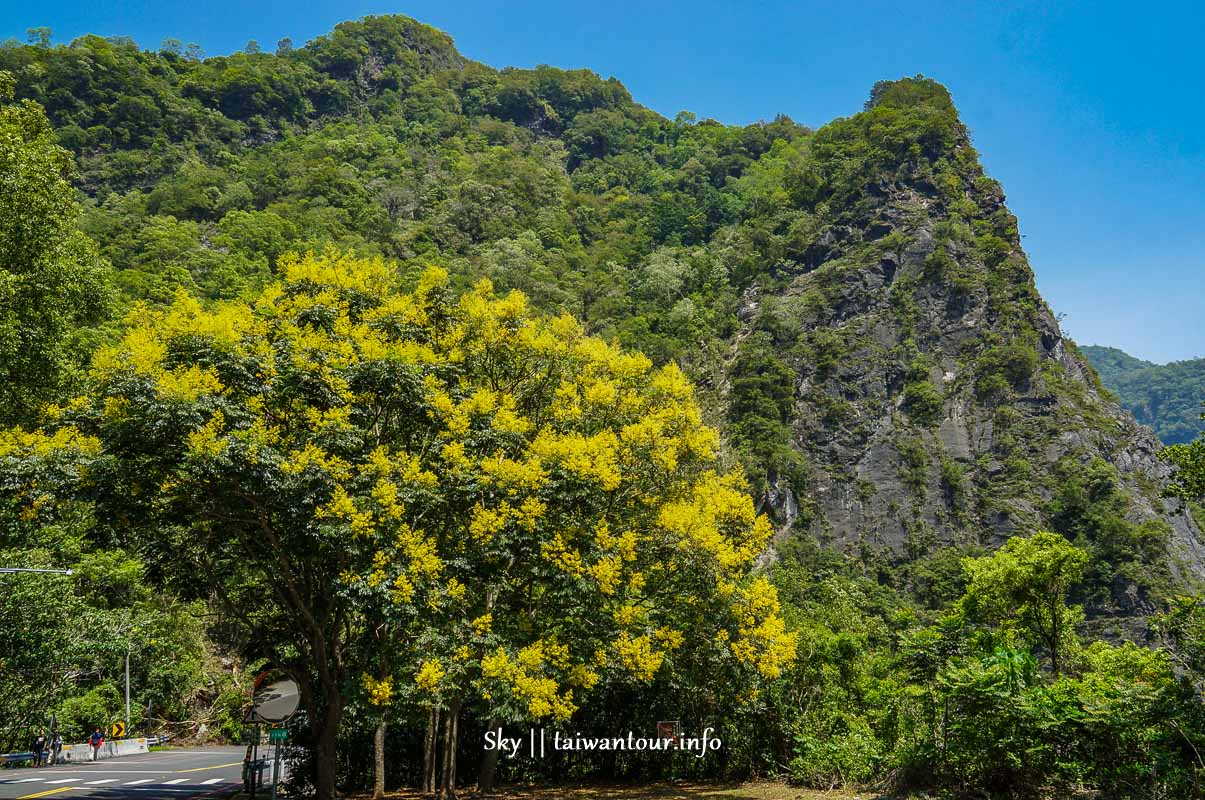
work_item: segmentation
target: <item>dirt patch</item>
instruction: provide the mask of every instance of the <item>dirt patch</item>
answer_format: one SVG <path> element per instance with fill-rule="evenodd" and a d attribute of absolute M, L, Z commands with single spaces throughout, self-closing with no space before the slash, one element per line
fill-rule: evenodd
<path fill-rule="evenodd" d="M 792 800 L 872 800 L 874 794 L 837 790 L 827 792 L 803 789 L 779 783 L 751 783 L 735 785 L 707 784 L 701 785 L 659 784 L 644 786 L 525 787 L 513 787 L 502 790 L 493 796 L 510 800 Z M 423 795 L 412 792 L 388 793 L 389 800 L 422 800 Z M 480 796 L 470 792 L 462 792 L 459 797 L 476 799 Z M 354 800 L 367 800 L 368 795 L 358 795 Z"/>

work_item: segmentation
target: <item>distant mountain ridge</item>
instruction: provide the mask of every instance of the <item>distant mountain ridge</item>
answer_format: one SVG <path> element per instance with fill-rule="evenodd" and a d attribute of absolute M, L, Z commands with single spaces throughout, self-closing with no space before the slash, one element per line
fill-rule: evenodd
<path fill-rule="evenodd" d="M 1159 364 L 1134 357 L 1117 348 L 1102 346 L 1086 346 L 1081 349 L 1098 373 L 1104 386 L 1117 395 L 1122 406 L 1132 413 L 1139 422 L 1152 428 L 1166 445 L 1187 443 L 1205 431 L 1205 423 L 1200 417 L 1205 396 L 1205 358 Z"/>

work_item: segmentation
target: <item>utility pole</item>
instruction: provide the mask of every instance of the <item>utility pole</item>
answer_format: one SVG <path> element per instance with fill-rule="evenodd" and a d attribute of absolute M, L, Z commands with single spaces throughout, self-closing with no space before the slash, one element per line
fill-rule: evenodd
<path fill-rule="evenodd" d="M 126 638 L 127 648 L 124 665 L 125 679 L 125 714 L 124 718 L 127 737 L 132 735 L 130 727 L 131 717 L 131 685 L 130 664 L 132 656 L 133 638 L 138 631 L 137 625 L 131 617 L 120 629 L 120 634 Z"/>

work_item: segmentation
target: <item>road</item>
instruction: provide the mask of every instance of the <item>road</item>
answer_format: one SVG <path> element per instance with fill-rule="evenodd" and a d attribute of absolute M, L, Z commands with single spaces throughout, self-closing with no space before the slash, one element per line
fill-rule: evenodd
<path fill-rule="evenodd" d="M 203 800 L 226 797 L 242 787 L 243 747 L 209 747 L 190 749 L 175 749 L 103 760 L 96 762 L 49 767 L 0 770 L 0 800 L 32 800 L 36 798 L 79 800 L 94 798 L 98 800 Z"/>

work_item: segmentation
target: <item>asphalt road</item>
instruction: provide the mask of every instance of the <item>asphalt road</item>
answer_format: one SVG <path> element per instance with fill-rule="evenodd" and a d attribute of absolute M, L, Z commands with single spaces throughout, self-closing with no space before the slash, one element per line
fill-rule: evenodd
<path fill-rule="evenodd" d="M 122 757 L 86 763 L 39 768 L 0 769 L 0 800 L 30 800 L 37 798 L 80 800 L 91 797 L 100 800 L 198 800 L 226 797 L 242 787 L 243 747 L 210 747 L 163 751 Z"/>

